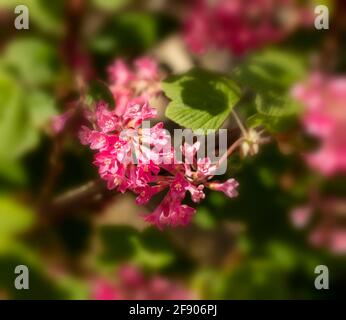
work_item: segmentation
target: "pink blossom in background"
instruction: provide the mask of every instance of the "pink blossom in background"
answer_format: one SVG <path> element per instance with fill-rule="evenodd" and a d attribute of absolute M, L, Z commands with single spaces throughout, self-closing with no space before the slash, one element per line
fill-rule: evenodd
<path fill-rule="evenodd" d="M 346 203 L 344 199 L 327 198 L 325 199 L 314 199 L 309 203 L 301 207 L 294 208 L 291 213 L 291 218 L 294 225 L 298 228 L 305 228 L 309 231 L 308 239 L 311 245 L 320 248 L 324 248 L 335 254 L 342 255 L 346 255 L 346 230 L 345 226 L 346 218 Z"/>
<path fill-rule="evenodd" d="M 175 281 L 157 275 L 149 277 L 145 276 L 140 269 L 133 265 L 124 265 L 119 268 L 115 281 L 113 282 L 100 279 L 95 282 L 93 286 L 92 298 L 96 300 L 183 300 L 192 299 L 193 295 L 179 283 Z"/>
<path fill-rule="evenodd" d="M 155 96 L 161 92 L 160 85 L 160 80 L 161 78 L 158 66 L 155 60 L 154 60 L 149 57 L 141 57 L 134 61 L 132 68 L 127 65 L 124 60 L 117 58 L 112 65 L 108 67 L 109 81 L 110 90 L 113 94 L 116 104 L 116 114 L 121 115 L 126 110 L 127 104 L 136 99 L 136 102 L 141 103 L 150 100 L 150 98 Z"/>
<path fill-rule="evenodd" d="M 73 110 L 69 110 L 61 114 L 59 114 L 51 118 L 51 127 L 53 134 L 58 135 L 56 134 L 60 134 L 63 131 L 65 127 L 67 122 L 69 121 L 73 114 Z"/>
<path fill-rule="evenodd" d="M 296 1 L 292 0 L 217 0 L 213 1 L 203 0 L 196 0 L 191 7 L 185 21 L 185 25 L 184 36 L 187 44 L 194 53 L 202 53 L 206 50 L 212 47 L 224 49 L 228 49 L 236 55 L 242 55 L 246 53 L 260 48 L 268 44 L 282 40 L 295 29 L 298 25 L 310 25 L 312 22 L 313 10 L 298 5 Z"/>
<path fill-rule="evenodd" d="M 320 142 L 319 148 L 315 151 L 306 155 L 306 161 L 312 168 L 319 171 L 323 174 L 329 176 L 339 173 L 346 173 L 346 76 L 340 76 L 330 77 L 315 73 L 311 76 L 307 82 L 296 86 L 293 91 L 294 96 L 303 103 L 305 109 L 303 114 L 302 121 L 306 131 L 310 134 L 318 138 Z"/>

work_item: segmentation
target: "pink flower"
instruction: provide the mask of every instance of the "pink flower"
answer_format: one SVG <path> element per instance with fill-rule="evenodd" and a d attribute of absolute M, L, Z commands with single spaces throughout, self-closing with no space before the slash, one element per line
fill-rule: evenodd
<path fill-rule="evenodd" d="M 346 173 L 346 77 L 335 77 L 333 78 L 314 73 L 306 83 L 296 86 L 293 91 L 293 95 L 304 104 L 305 110 L 302 120 L 303 125 L 308 133 L 320 139 L 320 147 L 316 151 L 306 155 L 306 162 L 313 168 L 328 176 L 338 173 Z"/>
<path fill-rule="evenodd" d="M 331 246 L 331 251 L 335 253 L 336 254 L 345 254 L 346 252 L 346 230 L 341 228 L 339 229 L 334 230 L 331 236 L 330 243 L 331 243 L 330 248 Z"/>
<path fill-rule="evenodd" d="M 119 85 L 125 85 L 129 83 L 133 78 L 134 76 L 128 67 L 122 59 L 116 59 L 112 65 L 108 68 L 109 77 L 111 82 L 116 83 Z"/>
<path fill-rule="evenodd" d="M 102 280 L 97 280 L 94 285 L 93 288 L 92 298 L 96 300 L 122 300 L 120 292 L 113 286 L 108 281 Z"/>
<path fill-rule="evenodd" d="M 188 186 L 188 190 L 191 194 L 191 197 L 193 202 L 198 203 L 205 198 L 205 193 L 203 192 L 204 188 L 204 185 L 202 184 L 198 185 L 197 187 L 191 184 Z"/>
<path fill-rule="evenodd" d="M 312 210 L 313 209 L 309 206 L 302 206 L 304 207 L 299 207 L 294 209 L 291 213 L 291 217 L 294 225 L 295 227 L 300 228 L 305 227 L 308 223 L 313 213 Z"/>
<path fill-rule="evenodd" d="M 293 30 L 298 26 L 304 26 L 312 23 L 313 12 L 309 12 L 303 7 L 298 5 L 292 0 L 279 0 L 275 1 L 269 0 L 217 0 L 212 2 L 205 0 L 196 0 L 191 7 L 190 14 L 186 17 L 185 32 L 185 39 L 191 50 L 197 53 L 202 53 L 210 47 L 223 48 L 229 49 L 233 54 L 240 55 L 262 47 L 267 44 L 279 41 L 289 34 Z"/>
<path fill-rule="evenodd" d="M 152 59 L 148 57 L 144 57 L 137 59 L 134 63 L 136 68 L 137 74 L 137 76 L 141 79 L 146 80 L 159 79 L 159 72 L 157 63 Z"/>
<path fill-rule="evenodd" d="M 68 110 L 62 114 L 52 117 L 51 122 L 51 126 L 54 134 L 58 134 L 62 132 L 65 127 L 66 124 L 73 114 L 73 110 Z"/>
<path fill-rule="evenodd" d="M 185 143 L 182 149 L 185 159 L 185 163 L 178 162 L 175 151 L 171 144 L 171 137 L 161 121 L 151 128 L 142 126 L 143 121 L 156 117 L 156 112 L 143 97 L 146 95 L 138 95 L 138 88 L 144 84 L 150 85 L 159 80 L 156 63 L 148 58 L 143 58 L 135 61 L 135 74 L 122 61 L 118 60 L 109 70 L 116 90 L 130 90 L 132 96 L 120 114 L 118 106 L 112 111 L 105 102 L 98 102 L 94 110 L 84 110 L 85 116 L 90 123 L 92 129 L 82 125 L 79 135 L 81 143 L 85 145 L 90 145 L 90 149 L 95 150 L 94 164 L 98 169 L 99 175 L 107 184 L 107 189 L 115 189 L 119 192 L 131 191 L 137 195 L 136 202 L 141 205 L 147 204 L 153 196 L 161 192 L 166 192 L 160 204 L 152 213 L 145 217 L 146 221 L 162 229 L 167 226 L 184 226 L 188 224 L 195 213 L 195 209 L 183 203 L 188 190 L 191 195 L 192 201 L 197 203 L 205 198 L 204 187 L 210 187 L 210 181 L 213 177 L 217 168 L 217 164 L 212 163 L 209 158 L 198 158 L 199 142 L 191 146 Z M 237 195 L 234 190 L 230 191 L 230 186 L 227 194 Z M 218 184 L 214 184 L 216 190 Z"/>
<path fill-rule="evenodd" d="M 224 182 L 223 183 L 215 182 L 210 183 L 209 186 L 212 190 L 220 191 L 222 192 L 230 198 L 233 198 L 237 196 L 238 194 L 237 188 L 239 185 L 239 184 L 235 179 L 231 178 Z"/>
<path fill-rule="evenodd" d="M 117 274 L 117 281 L 111 281 L 103 279 L 98 279 L 93 285 L 92 298 L 98 300 L 176 300 L 184 300 L 193 298 L 193 295 L 177 281 L 166 278 L 159 275 L 149 276 L 145 276 L 141 270 L 134 265 L 127 264 L 119 267 Z"/>
<path fill-rule="evenodd" d="M 115 113 L 121 116 L 124 112 L 129 111 L 127 107 L 128 104 L 134 105 L 134 101 L 141 105 L 146 101 L 159 94 L 161 90 L 159 85 L 160 79 L 159 69 L 157 63 L 152 59 L 148 57 L 141 57 L 134 61 L 134 68 L 129 67 L 123 60 L 119 59 L 115 60 L 114 64 L 108 68 L 110 85 L 110 89 L 113 94 L 116 104 L 116 108 Z"/>
<path fill-rule="evenodd" d="M 200 142 L 198 141 L 192 145 L 185 143 L 184 144 L 181 148 L 181 150 L 183 154 L 185 157 L 185 163 L 192 164 L 195 157 L 200 147 Z"/>
<path fill-rule="evenodd" d="M 204 179 L 206 178 L 214 175 L 217 168 L 216 169 L 216 165 L 211 162 L 210 158 L 202 158 L 197 160 L 197 176 L 200 178 Z"/>
<path fill-rule="evenodd" d="M 160 205 L 155 209 L 153 213 L 145 217 L 145 221 L 155 225 L 161 230 L 164 226 L 170 226 L 174 227 L 179 226 L 186 226 L 190 221 L 193 215 L 195 214 L 196 210 L 186 205 L 181 204 L 180 200 L 174 200 L 168 194 L 164 199 Z"/>
<path fill-rule="evenodd" d="M 118 117 L 112 112 L 110 112 L 107 108 L 107 104 L 103 102 L 101 102 L 97 105 L 96 110 L 96 114 L 97 124 L 103 133 L 106 133 L 112 131 L 118 130 L 120 129 L 120 125 Z"/>
<path fill-rule="evenodd" d="M 346 255 L 346 235 L 345 220 L 346 204 L 344 199 L 330 198 L 325 198 L 313 197 L 305 206 L 293 209 L 291 215 L 294 225 L 300 228 L 305 227 L 310 229 L 309 238 L 309 242 L 315 247 L 324 248 L 335 254 L 342 255 Z"/>

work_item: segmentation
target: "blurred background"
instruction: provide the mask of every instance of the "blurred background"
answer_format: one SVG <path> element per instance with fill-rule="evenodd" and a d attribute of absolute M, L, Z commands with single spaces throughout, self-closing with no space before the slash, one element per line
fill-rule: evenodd
<path fill-rule="evenodd" d="M 248 2 L 237 0 L 196 1 L 160 0 L 25 0 L 0 0 L 0 299 L 201 299 L 330 299 L 344 296 L 343 282 L 346 263 L 345 133 L 346 95 L 345 1 L 252 0 Z M 238 198 L 230 199 L 211 191 L 197 209 L 197 213 L 189 227 L 159 230 L 146 224 L 141 217 L 152 209 L 135 205 L 135 196 L 107 191 L 92 163 L 92 152 L 80 144 L 73 126 L 56 135 L 51 120 L 73 108 L 80 95 L 80 81 L 87 83 L 95 79 L 107 80 L 107 67 L 117 58 L 124 58 L 127 62 L 144 55 L 154 57 L 165 75 L 185 72 L 195 66 L 235 76 L 240 83 L 253 84 L 291 97 L 300 103 L 298 112 L 288 112 L 283 119 L 264 112 L 248 121 L 253 111 L 251 99 L 237 110 L 245 123 L 262 125 L 272 140 L 260 148 L 258 154 L 243 159 L 238 156 L 230 157 L 229 171 L 240 183 Z M 18 265 L 27 265 L 30 272 L 30 290 L 16 290 L 14 269 Z M 329 8 L 329 30 L 317 30 L 314 25 L 314 8 L 321 3 Z M 318 264 L 329 267 L 329 290 L 316 290 L 314 269 Z M 29 8 L 29 29 L 17 30 L 14 25 L 16 6 L 22 4 Z M 175 126 L 163 116 L 167 100 L 162 97 L 152 103 L 159 109 L 159 117 L 170 126 Z M 331 135 L 319 133 L 325 123 L 322 115 L 339 128 Z M 325 108 L 317 116 L 310 106 L 313 99 L 321 99 Z M 233 128 L 230 120 L 224 125 Z M 307 154 L 321 157 L 311 159 Z"/>

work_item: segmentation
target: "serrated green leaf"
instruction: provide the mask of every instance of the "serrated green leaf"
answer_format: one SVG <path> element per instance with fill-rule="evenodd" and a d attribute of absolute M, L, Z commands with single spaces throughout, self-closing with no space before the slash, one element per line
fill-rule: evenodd
<path fill-rule="evenodd" d="M 253 115 L 247 119 L 247 125 L 250 127 L 256 127 L 261 126 L 265 127 L 268 131 L 273 133 L 288 130 L 295 122 L 296 116 L 300 113 L 301 109 L 300 104 L 288 95 L 279 96 L 268 94 L 261 94 L 257 95 L 255 102 L 256 109 L 258 113 Z"/>
<path fill-rule="evenodd" d="M 166 111 L 166 116 L 175 122 L 184 127 L 190 128 L 195 131 L 198 130 L 215 130 L 219 128 L 230 114 L 233 108 L 240 98 L 240 90 L 234 81 L 222 75 L 198 69 L 194 69 L 184 74 L 167 78 L 163 83 L 163 90 L 167 97 L 171 99 Z"/>
<path fill-rule="evenodd" d="M 303 79 L 306 72 L 306 67 L 303 60 L 300 56 L 294 54 L 270 49 L 255 55 L 235 70 L 234 78 L 246 88 L 257 95 L 253 103 L 257 113 L 250 116 L 247 120 L 247 124 L 251 127 L 262 126 L 271 132 L 277 132 L 285 130 L 291 126 L 294 122 L 294 118 L 298 115 L 301 109 L 300 105 L 291 97 L 290 92 L 293 85 Z"/>

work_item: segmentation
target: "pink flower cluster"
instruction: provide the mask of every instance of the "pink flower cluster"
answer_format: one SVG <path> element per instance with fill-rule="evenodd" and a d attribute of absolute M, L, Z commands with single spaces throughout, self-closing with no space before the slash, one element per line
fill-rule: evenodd
<path fill-rule="evenodd" d="M 346 254 L 346 230 L 344 226 L 345 220 L 346 204 L 345 200 L 327 198 L 329 199 L 318 199 L 306 205 L 294 209 L 291 214 L 292 220 L 294 224 L 297 228 L 302 228 L 310 226 L 310 230 L 309 241 L 313 246 L 325 248 L 335 254 Z M 316 223 L 312 223 L 313 217 L 319 213 L 319 218 Z"/>
<path fill-rule="evenodd" d="M 313 74 L 306 83 L 296 86 L 293 91 L 293 95 L 304 104 L 305 110 L 302 120 L 304 126 L 308 133 L 320 139 L 320 147 L 314 152 L 306 156 L 307 163 L 313 168 L 328 176 L 338 173 L 346 173 L 346 77 L 329 77 L 318 74 Z"/>
<path fill-rule="evenodd" d="M 277 42 L 282 39 L 294 29 L 298 25 L 311 22 L 310 15 L 307 10 L 297 6 L 294 0 L 216 0 L 211 3 L 207 0 L 196 0 L 191 8 L 190 13 L 186 19 L 185 32 L 185 38 L 187 43 L 191 50 L 197 53 L 202 53 L 210 47 L 225 48 L 237 55 L 241 55 L 250 51 L 260 48 L 269 43 Z"/>
<path fill-rule="evenodd" d="M 146 277 L 143 274 L 138 268 L 132 265 L 122 265 L 117 272 L 117 281 L 115 283 L 102 279 L 96 281 L 93 288 L 92 298 L 96 300 L 185 300 L 193 298 L 191 293 L 189 292 L 178 283 L 172 281 L 160 276 Z"/>
<path fill-rule="evenodd" d="M 150 128 L 142 127 L 143 121 L 155 118 L 156 110 L 150 107 L 146 101 L 141 101 L 145 97 L 141 92 L 138 96 L 133 96 L 121 114 L 118 105 L 114 110 L 110 110 L 105 102 L 99 102 L 93 112 L 86 112 L 86 116 L 92 124 L 92 129 L 86 126 L 82 127 L 79 134 L 81 143 L 96 151 L 94 163 L 98 168 L 100 177 L 106 181 L 109 189 L 115 189 L 123 193 L 129 190 L 137 194 L 136 202 L 141 205 L 147 204 L 154 195 L 166 190 L 166 195 L 158 206 L 151 214 L 146 216 L 145 220 L 161 229 L 165 226 L 187 225 L 195 213 L 195 209 L 182 203 L 189 192 L 193 202 L 198 203 L 205 197 L 204 188 L 207 187 L 211 189 L 223 192 L 229 197 L 236 197 L 238 184 L 234 179 L 230 179 L 225 182 L 210 181 L 215 174 L 218 164 L 213 164 L 209 158 L 197 158 L 196 154 L 200 146 L 198 142 L 191 146 L 186 144 L 180 148 L 187 161 L 178 161 L 175 150 L 171 145 L 170 135 L 164 128 L 164 124 L 160 122 Z M 120 79 L 124 89 L 126 83 L 132 85 L 131 81 L 127 83 L 128 76 L 126 71 L 122 76 L 118 69 L 113 75 L 116 87 Z M 140 73 L 143 80 L 144 75 L 152 75 L 152 69 L 148 70 L 144 68 Z M 120 93 L 114 98 L 122 100 Z M 122 65 L 121 69 L 129 70 Z"/>
<path fill-rule="evenodd" d="M 160 75 L 157 63 L 152 59 L 148 57 L 142 57 L 135 60 L 133 68 L 129 68 L 123 59 L 116 59 L 112 65 L 108 67 L 110 89 L 113 94 L 116 104 L 116 113 L 119 115 L 123 114 L 128 104 L 135 101 L 138 103 L 144 103 L 161 92 L 160 85 Z"/>

